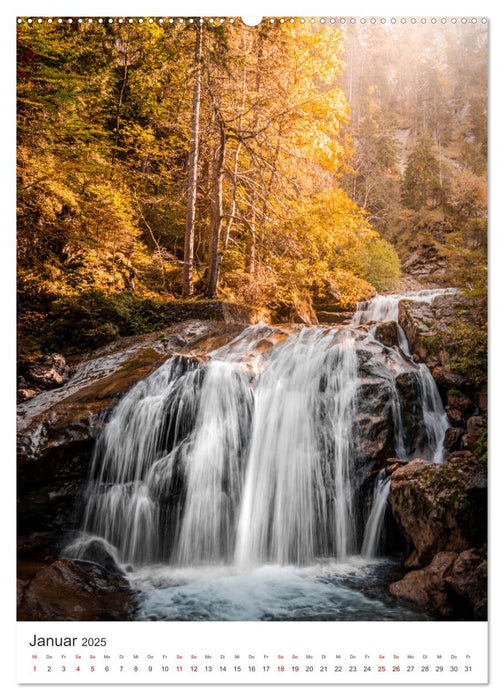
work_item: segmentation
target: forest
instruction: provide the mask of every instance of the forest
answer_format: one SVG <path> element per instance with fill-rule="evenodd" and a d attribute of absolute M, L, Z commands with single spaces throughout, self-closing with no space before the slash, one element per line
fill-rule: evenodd
<path fill-rule="evenodd" d="M 486 31 L 472 26 L 367 26 L 277 21 L 250 28 L 235 20 L 79 20 L 18 25 L 18 309 L 20 358 L 28 360 L 41 352 L 80 353 L 120 337 L 163 327 L 162 310 L 167 303 L 221 299 L 263 310 L 272 321 L 316 322 L 317 308 L 348 310 L 376 293 L 411 288 L 411 280 L 422 287 L 455 285 L 486 303 Z M 485 354 L 485 326 L 476 331 L 458 326 L 455 330 L 468 357 Z"/>

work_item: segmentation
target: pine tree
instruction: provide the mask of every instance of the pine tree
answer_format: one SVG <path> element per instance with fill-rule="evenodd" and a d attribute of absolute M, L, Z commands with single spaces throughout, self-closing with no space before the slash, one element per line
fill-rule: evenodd
<path fill-rule="evenodd" d="M 434 208 L 442 202 L 442 190 L 439 177 L 439 164 L 432 138 L 423 133 L 417 140 L 413 149 L 408 157 L 401 189 L 403 203 L 413 209 L 419 209 L 423 207 Z"/>

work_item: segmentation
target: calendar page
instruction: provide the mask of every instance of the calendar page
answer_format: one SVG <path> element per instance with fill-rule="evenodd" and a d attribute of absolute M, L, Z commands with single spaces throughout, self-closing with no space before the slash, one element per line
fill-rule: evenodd
<path fill-rule="evenodd" d="M 17 16 L 17 679 L 19 684 L 484 684 L 488 682 L 487 552 L 487 140 L 488 18 L 477 15 L 273 16 L 153 16 L 138 14 Z"/>

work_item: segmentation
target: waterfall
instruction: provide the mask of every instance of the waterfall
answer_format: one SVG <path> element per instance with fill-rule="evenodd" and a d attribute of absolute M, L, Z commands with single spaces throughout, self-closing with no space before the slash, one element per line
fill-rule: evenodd
<path fill-rule="evenodd" d="M 352 323 L 357 324 L 374 322 L 398 321 L 398 304 L 401 299 L 431 303 L 436 296 L 441 296 L 453 294 L 457 292 L 457 288 L 442 288 L 440 289 L 431 289 L 412 292 L 406 292 L 402 294 L 381 295 L 377 295 L 368 301 L 358 303 L 357 310 L 353 316 Z"/>
<path fill-rule="evenodd" d="M 425 364 L 413 362 L 404 330 L 398 324 L 398 306 L 400 299 L 406 298 L 429 303 L 437 296 L 456 293 L 456 289 L 423 290 L 402 295 L 376 296 L 369 302 L 361 302 L 353 319 L 353 323 L 361 323 L 395 321 L 397 325 L 399 348 L 419 370 L 414 376 L 418 387 L 419 402 L 422 414 L 422 422 L 425 434 L 424 445 L 408 453 L 404 444 L 400 403 L 397 393 L 397 388 L 393 384 L 393 411 L 396 440 L 396 450 L 398 458 L 407 458 L 420 457 L 438 463 L 443 461 L 445 432 L 449 427 L 449 422 L 433 377 Z M 376 556 L 384 520 L 391 478 L 383 468 L 375 481 L 372 505 L 366 524 L 361 554 L 366 558 Z M 374 326 L 370 331 L 374 338 Z"/>
<path fill-rule="evenodd" d="M 387 474 L 385 469 L 382 469 L 376 479 L 373 496 L 373 504 L 366 524 L 362 548 L 362 556 L 368 559 L 376 556 L 380 539 L 390 486 L 391 476 Z"/>
<path fill-rule="evenodd" d="M 240 499 L 242 476 L 240 468 L 241 455 L 247 434 L 248 418 L 253 400 L 249 375 L 238 371 L 230 364 L 217 360 L 209 363 L 201 389 L 200 408 L 197 415 L 193 443 L 186 462 L 187 495 L 181 526 L 176 561 L 184 565 L 225 559 L 234 544 L 235 518 Z"/>
<path fill-rule="evenodd" d="M 241 566 L 266 561 L 307 563 L 317 555 L 332 554 L 342 558 L 355 549 L 355 532 L 353 522 L 353 496 L 351 483 L 353 451 L 351 430 L 357 379 L 357 363 L 353 339 L 338 331 L 304 329 L 277 348 L 268 367 L 261 376 L 256 390 L 256 405 L 241 515 L 239 524 L 236 559 Z"/>
<path fill-rule="evenodd" d="M 444 451 L 444 440 L 446 431 L 449 427 L 449 422 L 440 397 L 438 389 L 432 376 L 425 364 L 418 364 L 419 372 L 416 376 L 420 389 L 420 398 L 426 435 L 426 444 L 425 448 L 415 455 L 436 462 L 442 462 Z"/>
<path fill-rule="evenodd" d="M 370 323 L 370 327 L 249 326 L 238 332 L 230 329 L 228 338 L 205 355 L 195 356 L 191 345 L 132 387 L 114 407 L 94 451 L 84 503 L 81 535 L 69 550 L 74 556 L 91 542 L 104 542 L 118 563 L 138 568 L 166 563 L 175 570 L 201 566 L 233 565 L 241 572 L 266 564 L 306 566 L 324 558 L 344 563 L 360 552 L 367 560 L 376 555 L 384 521 L 390 478 L 382 469 L 374 485 L 373 501 L 363 525 L 363 489 L 376 465 L 362 446 L 374 440 L 374 426 L 383 424 L 382 408 L 361 394 L 362 385 L 369 376 L 368 392 L 379 386 L 389 421 L 387 454 L 401 459 L 416 456 L 442 461 L 444 436 L 448 423 L 437 388 L 427 366 L 413 363 L 402 328 L 398 328 L 399 349 L 387 347 L 376 339 L 372 322 L 396 319 L 399 294 L 389 298 L 377 297 L 357 312 L 355 324 Z M 413 441 L 404 427 L 403 406 L 396 379 L 400 373 L 413 376 L 415 412 L 420 422 Z M 413 295 L 431 298 L 441 291 Z"/>

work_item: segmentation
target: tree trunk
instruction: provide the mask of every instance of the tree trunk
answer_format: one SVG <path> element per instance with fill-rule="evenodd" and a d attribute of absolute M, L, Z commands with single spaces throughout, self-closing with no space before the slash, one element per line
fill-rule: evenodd
<path fill-rule="evenodd" d="M 246 241 L 245 256 L 245 264 L 244 271 L 249 274 L 254 273 L 255 263 L 256 230 L 255 196 L 252 202 L 252 209 L 250 225 L 248 229 L 248 233 Z"/>
<path fill-rule="evenodd" d="M 197 21 L 196 26 L 195 63 L 191 124 L 187 200 L 186 224 L 184 252 L 183 291 L 185 297 L 193 294 L 194 235 L 196 203 L 199 144 L 199 119 L 201 98 L 202 54 L 202 25 Z"/>
<path fill-rule="evenodd" d="M 236 147 L 234 158 L 232 177 L 231 207 L 227 225 L 226 226 L 223 239 L 223 251 L 227 250 L 230 233 L 236 212 L 236 198 L 238 183 L 238 174 L 239 158 L 242 144 L 240 140 Z M 247 60 L 244 60 L 242 75 L 242 84 L 240 110 L 240 114 L 238 124 L 238 133 L 242 135 L 243 115 L 245 106 L 245 102 L 247 81 Z M 246 32 L 243 36 L 243 49 L 246 57 L 247 51 Z"/>
<path fill-rule="evenodd" d="M 252 175 L 253 187 L 251 197 L 251 220 L 246 241 L 245 258 L 245 272 L 251 274 L 253 273 L 255 265 L 256 239 L 256 195 L 258 187 L 257 176 Z M 261 87 L 261 75 L 263 59 L 263 36 L 261 33 L 258 38 L 257 51 L 257 57 L 255 81 L 255 94 L 259 96 Z M 258 119 L 256 114 L 253 124 L 253 130 L 256 131 L 258 123 Z M 252 158 L 252 164 L 255 165 L 254 160 L 256 159 Z"/>
<path fill-rule="evenodd" d="M 124 60 L 123 72 L 120 90 L 116 107 L 114 134 L 114 146 L 112 150 L 111 169 L 111 173 L 110 177 L 112 178 L 114 171 L 116 158 L 118 151 L 121 116 L 121 111 L 123 103 L 124 94 L 128 78 L 129 55 L 128 54 L 128 44 L 126 44 L 123 60 Z"/>
<path fill-rule="evenodd" d="M 211 297 L 215 296 L 217 290 L 221 260 L 222 254 L 219 249 L 220 239 L 222 224 L 222 195 L 224 175 L 224 162 L 226 143 L 226 137 L 224 125 L 220 122 L 219 127 L 219 137 L 214 158 L 212 193 L 211 218 L 208 258 L 208 270 L 207 279 L 206 296 Z"/>

